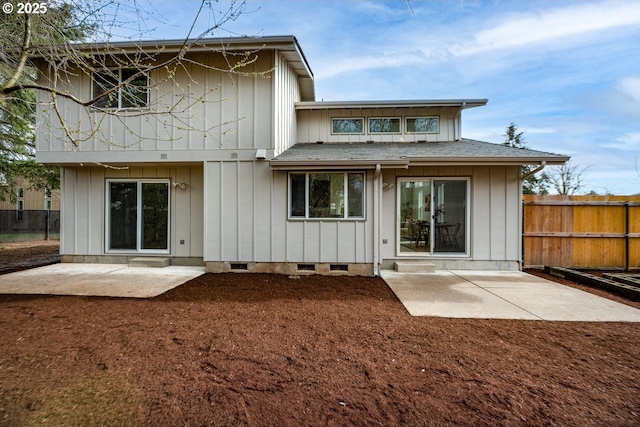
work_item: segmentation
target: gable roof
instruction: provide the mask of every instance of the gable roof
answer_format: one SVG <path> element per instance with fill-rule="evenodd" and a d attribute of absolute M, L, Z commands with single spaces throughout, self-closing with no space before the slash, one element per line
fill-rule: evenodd
<path fill-rule="evenodd" d="M 469 139 L 462 139 L 457 141 L 413 143 L 332 143 L 323 144 L 301 143 L 295 145 L 270 161 L 271 169 L 339 169 L 348 167 L 371 168 L 379 164 L 387 168 L 402 168 L 410 166 L 475 165 L 520 165 L 545 163 L 551 165 L 563 164 L 569 160 L 568 156 L 527 149 L 517 148 Z"/>
<path fill-rule="evenodd" d="M 87 55 L 101 55 L 105 54 L 119 56 L 139 52 L 140 50 L 158 53 L 177 53 L 189 45 L 188 52 L 193 53 L 233 51 L 258 51 L 262 49 L 270 49 L 279 52 L 287 61 L 297 76 L 303 101 L 315 101 L 314 75 L 296 37 L 292 35 L 281 35 L 283 36 L 209 38 L 189 39 L 180 39 L 129 41 L 123 41 L 100 43 L 79 43 L 74 46 Z M 34 47 L 32 54 L 32 59 L 44 58 L 50 46 L 40 48 Z"/>

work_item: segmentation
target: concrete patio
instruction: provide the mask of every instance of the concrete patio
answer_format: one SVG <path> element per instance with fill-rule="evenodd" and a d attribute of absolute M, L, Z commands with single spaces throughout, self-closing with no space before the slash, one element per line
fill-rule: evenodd
<path fill-rule="evenodd" d="M 437 271 L 433 273 L 399 273 L 388 270 L 382 270 L 381 275 L 412 316 L 427 316 L 463 318 L 519 319 L 557 321 L 603 321 L 640 322 L 640 310 L 581 290 L 556 283 L 520 271 Z"/>
<path fill-rule="evenodd" d="M 74 263 L 61 263 L 18 272 L 0 275 L 0 294 L 39 294 L 96 296 L 142 298 L 150 298 L 161 294 L 203 274 L 204 267 L 169 266 L 163 268 L 141 267 L 130 267 L 125 264 L 96 264 Z"/>
<path fill-rule="evenodd" d="M 380 274 L 412 316 L 429 316 L 461 318 L 517 319 L 559 321 L 607 321 L 640 322 L 640 310 L 596 295 L 517 271 L 437 271 L 433 273 L 398 273 L 394 271 L 384 270 Z M 124 264 L 99 264 L 61 263 L 8 274 L 0 275 L 0 294 L 31 294 L 96 296 L 142 298 L 152 298 L 178 286 L 204 273 L 204 267 L 169 266 L 164 268 L 130 267 Z"/>

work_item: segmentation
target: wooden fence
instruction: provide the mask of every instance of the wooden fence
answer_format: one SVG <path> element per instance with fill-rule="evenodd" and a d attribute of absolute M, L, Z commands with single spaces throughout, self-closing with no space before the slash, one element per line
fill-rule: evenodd
<path fill-rule="evenodd" d="M 523 243 L 524 266 L 554 266 L 584 268 L 640 269 L 640 196 L 549 196 L 523 195 L 524 208 Z"/>
<path fill-rule="evenodd" d="M 14 210 L 0 210 L 0 242 L 5 241 L 28 240 L 53 239 L 58 240 L 60 231 L 60 211 L 44 210 Z"/>

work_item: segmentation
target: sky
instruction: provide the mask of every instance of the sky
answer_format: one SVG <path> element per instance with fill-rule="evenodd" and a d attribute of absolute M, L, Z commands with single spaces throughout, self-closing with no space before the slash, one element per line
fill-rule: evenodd
<path fill-rule="evenodd" d="M 585 186 L 581 192 L 640 194 L 640 1 L 443 0 L 247 0 L 244 13 L 224 26 L 215 36 L 254 36 L 295 35 L 315 75 L 316 101 L 450 99 L 489 98 L 486 106 L 464 110 L 462 137 L 497 143 L 505 142 L 505 129 L 513 122 L 522 133 L 528 148 L 572 156 L 572 165 L 584 170 Z M 148 0 L 157 19 L 148 24 L 148 38 L 182 38 L 188 33 L 200 2 L 191 0 Z M 204 14 L 196 24 L 194 35 L 204 30 L 214 21 Z M 222 0 L 213 7 L 225 11 L 231 2 Z"/>

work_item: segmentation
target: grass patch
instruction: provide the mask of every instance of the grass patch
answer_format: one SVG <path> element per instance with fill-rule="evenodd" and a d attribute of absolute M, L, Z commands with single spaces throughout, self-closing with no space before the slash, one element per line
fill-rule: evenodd
<path fill-rule="evenodd" d="M 141 424 L 142 398 L 137 388 L 123 377 L 117 375 L 105 373 L 83 378 L 76 382 L 56 391 L 40 405 L 33 408 L 34 410 L 22 425 L 27 426 L 106 426 L 129 426 Z"/>

